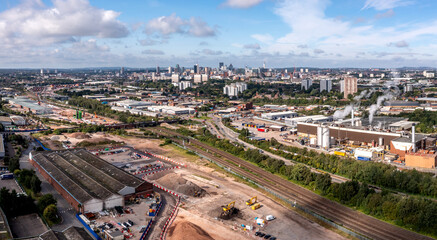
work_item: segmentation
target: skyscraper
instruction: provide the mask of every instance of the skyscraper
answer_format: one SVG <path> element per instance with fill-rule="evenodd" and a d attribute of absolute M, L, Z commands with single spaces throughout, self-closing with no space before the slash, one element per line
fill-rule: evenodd
<path fill-rule="evenodd" d="M 199 65 L 197 64 L 195 64 L 193 68 L 195 74 L 201 73 L 200 72 Z"/>
<path fill-rule="evenodd" d="M 357 92 L 357 78 L 353 77 L 345 77 L 344 80 L 344 98 L 346 98 L 350 95 L 348 94 L 352 94 L 352 95 Z"/>
<path fill-rule="evenodd" d="M 303 79 L 301 82 L 301 89 L 306 90 L 308 90 L 312 85 L 312 80 L 310 79 Z"/>
<path fill-rule="evenodd" d="M 219 70 L 223 70 L 222 69 L 224 65 L 224 63 L 223 62 L 219 62 Z"/>
<path fill-rule="evenodd" d="M 330 92 L 332 88 L 332 80 L 321 80 L 320 83 L 320 92 L 325 91 Z"/>
<path fill-rule="evenodd" d="M 158 65 L 156 68 L 156 73 L 157 75 L 160 71 L 160 69 Z"/>

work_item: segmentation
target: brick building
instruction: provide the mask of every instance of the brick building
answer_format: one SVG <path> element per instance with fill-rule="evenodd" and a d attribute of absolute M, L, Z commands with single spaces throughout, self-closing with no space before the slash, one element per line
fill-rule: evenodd
<path fill-rule="evenodd" d="M 437 155 L 434 151 L 430 152 L 431 151 L 420 150 L 420 151 L 413 153 L 415 152 L 409 152 L 405 154 L 405 165 L 410 167 L 431 168 L 435 168 L 437 164 Z"/>
<path fill-rule="evenodd" d="M 30 162 L 41 174 L 66 200 L 74 208 L 79 212 L 96 212 L 118 206 L 124 206 L 124 201 L 133 196 L 146 195 L 153 192 L 153 185 L 124 171 L 116 167 L 83 149 L 74 149 L 72 150 L 51 151 L 39 152 L 31 152 L 29 155 Z"/>

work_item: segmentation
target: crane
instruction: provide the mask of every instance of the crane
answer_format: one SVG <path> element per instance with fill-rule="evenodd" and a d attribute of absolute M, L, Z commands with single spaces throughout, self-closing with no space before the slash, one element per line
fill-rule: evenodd
<path fill-rule="evenodd" d="M 250 206 L 257 202 L 257 196 L 255 196 L 246 201 L 246 205 Z"/>

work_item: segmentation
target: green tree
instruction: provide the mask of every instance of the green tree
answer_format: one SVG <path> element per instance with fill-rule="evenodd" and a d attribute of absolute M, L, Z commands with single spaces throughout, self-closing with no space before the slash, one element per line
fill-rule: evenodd
<path fill-rule="evenodd" d="M 325 173 L 326 174 L 318 174 L 315 181 L 316 187 L 317 189 L 321 191 L 323 195 L 326 194 L 331 185 L 331 177 L 329 174 Z"/>
<path fill-rule="evenodd" d="M 48 221 L 51 223 L 55 223 L 58 222 L 57 209 L 56 205 L 52 204 L 51 204 L 44 209 L 43 213 L 43 217 Z"/>
<path fill-rule="evenodd" d="M 39 193 L 41 190 L 41 182 L 37 176 L 35 175 L 34 174 L 31 178 L 30 183 L 30 189 L 35 193 Z"/>
<path fill-rule="evenodd" d="M 52 204 L 57 205 L 57 201 L 53 196 L 52 194 L 45 194 L 39 198 L 38 201 L 37 205 L 38 209 L 41 213 L 45 210 L 47 206 L 52 205 Z"/>

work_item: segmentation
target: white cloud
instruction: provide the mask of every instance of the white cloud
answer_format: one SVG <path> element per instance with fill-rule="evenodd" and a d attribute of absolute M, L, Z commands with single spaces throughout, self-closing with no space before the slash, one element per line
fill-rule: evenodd
<path fill-rule="evenodd" d="M 146 49 L 148 50 L 144 50 L 143 49 L 142 54 L 151 55 L 164 55 L 165 53 L 163 51 L 154 49 Z"/>
<path fill-rule="evenodd" d="M 392 9 L 390 9 L 385 12 L 376 14 L 375 17 L 376 19 L 389 18 L 394 16 L 395 14 L 394 10 Z"/>
<path fill-rule="evenodd" d="M 197 37 L 207 37 L 216 35 L 216 31 L 212 28 L 200 18 L 191 18 L 188 20 L 181 18 L 173 14 L 169 16 L 163 16 L 150 20 L 146 25 L 145 32 L 150 35 L 156 33 L 163 36 L 168 36 L 172 34 L 186 34 Z"/>
<path fill-rule="evenodd" d="M 252 7 L 256 5 L 257 5 L 263 1 L 264 0 L 227 0 L 223 5 L 228 7 L 235 8 L 247 8 Z"/>
<path fill-rule="evenodd" d="M 221 51 L 216 51 L 209 49 L 203 49 L 202 52 L 203 54 L 208 55 L 221 55 L 224 53 Z"/>
<path fill-rule="evenodd" d="M 215 30 L 208 26 L 208 24 L 201 19 L 199 18 L 190 18 L 189 23 L 189 28 L 188 33 L 194 36 L 199 37 L 205 37 L 214 36 L 216 35 Z"/>
<path fill-rule="evenodd" d="M 393 46 L 397 47 L 391 55 L 386 54 L 380 58 L 373 55 L 367 55 L 366 60 L 374 60 L 376 64 L 385 60 L 388 62 L 392 60 L 394 56 L 403 56 L 406 60 L 413 59 L 414 55 L 402 55 L 404 51 L 408 51 L 417 50 L 417 45 L 414 50 L 408 47 L 408 42 L 416 41 L 422 37 L 437 36 L 437 21 L 430 21 L 405 25 L 392 25 L 388 27 L 382 27 L 369 24 L 365 25 L 357 25 L 353 24 L 353 20 L 345 20 L 338 18 L 332 18 L 325 15 L 325 11 L 331 2 L 328 0 L 308 0 L 304 1 L 296 0 L 281 0 L 276 4 L 275 13 L 290 27 L 290 31 L 285 35 L 277 39 L 272 39 L 263 49 L 267 52 L 280 52 L 281 54 L 289 52 L 295 52 L 303 57 L 311 56 L 308 52 L 298 53 L 305 47 L 309 46 L 314 49 L 322 49 L 330 54 L 320 54 L 320 51 L 314 50 L 314 58 L 327 61 L 332 61 L 341 56 L 341 61 L 347 61 L 347 59 L 356 59 L 357 52 L 387 51 L 387 46 Z M 437 49 L 435 47 L 427 49 L 422 48 L 416 52 L 421 53 L 424 61 L 433 61 L 432 57 L 423 54 L 431 52 Z M 425 41 L 423 45 L 430 46 Z M 299 59 L 294 59 L 291 61 L 299 61 Z"/>
<path fill-rule="evenodd" d="M 364 9 L 374 8 L 374 9 L 379 11 L 383 10 L 392 9 L 397 7 L 406 6 L 412 4 L 412 2 L 411 1 L 401 0 L 366 0 L 365 4 L 363 8 Z"/>
<path fill-rule="evenodd" d="M 42 1 L 36 0 L 28 0 L 14 7 L 0 13 L 0 44 L 7 47 L 15 47 L 21 45 L 43 45 L 55 43 L 70 42 L 76 41 L 78 37 L 82 37 L 89 36 L 101 38 L 118 38 L 127 36 L 129 32 L 125 24 L 121 22 L 117 19 L 120 14 L 114 11 L 101 9 L 91 6 L 87 0 L 52 0 L 53 6 L 46 6 Z"/>
<path fill-rule="evenodd" d="M 175 33 L 184 33 L 184 26 L 187 24 L 186 21 L 177 16 L 175 15 L 177 14 L 173 14 L 169 16 L 163 16 L 150 20 L 146 25 L 146 32 L 150 34 L 156 32 L 157 32 L 163 35 L 169 35 Z"/>
<path fill-rule="evenodd" d="M 251 37 L 263 43 L 268 43 L 273 41 L 275 39 L 269 34 L 255 34 L 251 35 Z"/>
<path fill-rule="evenodd" d="M 393 42 L 389 43 L 388 46 L 394 46 L 400 48 L 404 48 L 409 47 L 409 45 L 406 41 L 402 40 L 403 41 Z"/>
<path fill-rule="evenodd" d="M 253 44 L 245 44 L 243 47 L 246 49 L 255 49 L 257 50 L 261 48 L 259 44 L 255 43 Z"/>
<path fill-rule="evenodd" d="M 316 54 L 320 54 L 325 53 L 325 51 L 321 49 L 315 49 L 312 51 Z"/>

